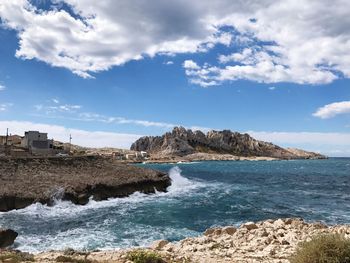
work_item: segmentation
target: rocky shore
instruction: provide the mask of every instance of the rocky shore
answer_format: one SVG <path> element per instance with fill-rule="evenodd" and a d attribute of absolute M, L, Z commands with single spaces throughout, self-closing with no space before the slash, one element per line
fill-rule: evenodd
<path fill-rule="evenodd" d="M 184 156 L 180 157 L 176 156 L 170 157 L 160 157 L 154 156 L 150 159 L 146 161 L 143 162 L 146 163 L 176 163 L 189 162 L 210 161 L 268 161 L 281 160 L 278 158 L 259 156 L 251 156 L 249 157 L 239 156 L 228 154 L 198 153 L 194 153 Z"/>
<path fill-rule="evenodd" d="M 346 238 L 350 238 L 350 225 L 344 225 L 328 226 L 322 223 L 309 223 L 297 218 L 284 218 L 286 219 L 267 220 L 259 222 L 248 222 L 243 224 L 238 227 L 230 226 L 207 229 L 202 236 L 184 239 L 178 242 L 169 242 L 165 240 L 156 241 L 148 248 L 135 248 L 126 250 L 112 251 L 79 252 L 71 250 L 47 252 L 38 254 L 32 257 L 35 262 L 61 262 L 58 260 L 64 258 L 68 262 L 97 262 L 129 263 L 133 262 L 128 258 L 129 251 L 148 251 L 152 253 L 157 253 L 167 263 L 181 262 L 212 263 L 280 263 L 288 263 L 291 256 L 296 250 L 298 243 L 309 240 L 314 236 L 322 234 L 337 233 L 343 234 Z"/>
<path fill-rule="evenodd" d="M 69 200 L 76 204 L 84 205 L 92 198 L 97 201 L 107 199 L 113 197 L 125 197 L 137 191 L 145 193 L 153 193 L 156 191 L 166 191 L 166 189 L 171 183 L 169 176 L 164 173 L 150 169 L 142 168 L 124 164 L 108 159 L 96 156 L 83 156 L 79 157 L 62 157 L 40 158 L 0 158 L 0 212 L 23 208 L 37 202 L 50 205 L 57 199 Z"/>
<path fill-rule="evenodd" d="M 268 142 L 257 140 L 252 137 L 248 134 L 242 134 L 237 132 L 233 132 L 229 130 L 217 131 L 212 130 L 205 134 L 200 131 L 194 131 L 180 127 L 176 127 L 170 132 L 168 132 L 161 136 L 146 136 L 139 139 L 133 143 L 130 149 L 134 151 L 147 151 L 151 156 L 151 161 L 155 161 L 176 160 L 181 159 L 190 161 L 203 160 L 241 160 L 258 158 L 267 159 L 265 158 L 280 159 L 323 159 L 327 157 L 317 153 L 291 148 L 283 148 Z"/>

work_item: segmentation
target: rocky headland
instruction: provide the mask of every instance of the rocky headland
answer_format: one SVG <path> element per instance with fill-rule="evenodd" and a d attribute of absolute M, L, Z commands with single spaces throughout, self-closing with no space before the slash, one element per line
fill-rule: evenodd
<path fill-rule="evenodd" d="M 89 201 L 89 197 L 95 200 L 104 200 L 113 197 L 125 197 L 137 191 L 145 193 L 153 193 L 156 191 L 166 191 L 166 188 L 171 184 L 171 180 L 167 174 L 154 170 L 127 165 L 113 160 L 96 156 L 83 156 L 79 157 L 60 157 L 26 158 L 0 158 L 0 212 L 23 208 L 37 202 L 44 204 L 52 205 L 56 199 L 69 200 L 76 204 L 84 205 Z"/>
<path fill-rule="evenodd" d="M 243 224 L 238 227 L 232 226 L 220 227 L 208 229 L 200 237 L 195 237 L 187 238 L 177 242 L 169 242 L 165 240 L 161 240 L 154 242 L 149 248 L 133 248 L 124 250 L 108 251 L 80 252 L 71 250 L 46 252 L 34 255 L 32 259 L 36 262 L 64 262 L 59 259 L 65 259 L 65 262 L 77 262 L 132 263 L 128 257 L 129 251 L 146 251 L 156 253 L 164 260 L 158 262 L 170 263 L 179 262 L 214 263 L 288 263 L 290 258 L 296 250 L 299 242 L 308 241 L 314 236 L 322 234 L 338 233 L 343 234 L 346 238 L 350 238 L 350 225 L 344 225 L 328 226 L 322 223 L 308 223 L 298 218 L 286 218 L 284 219 L 267 220 L 258 222 L 248 222 Z"/>
<path fill-rule="evenodd" d="M 268 142 L 257 140 L 252 137 L 248 134 L 242 134 L 237 132 L 233 132 L 229 130 L 217 131 L 210 131 L 205 134 L 200 131 L 194 131 L 180 127 L 176 127 L 170 132 L 168 132 L 161 136 L 146 136 L 139 139 L 131 145 L 131 150 L 138 151 L 145 151 L 151 154 L 151 161 L 177 161 L 181 160 L 185 161 L 208 160 L 239 160 L 254 159 L 258 160 L 287 159 L 322 159 L 327 157 L 323 155 L 298 149 L 286 148 L 281 147 Z"/>

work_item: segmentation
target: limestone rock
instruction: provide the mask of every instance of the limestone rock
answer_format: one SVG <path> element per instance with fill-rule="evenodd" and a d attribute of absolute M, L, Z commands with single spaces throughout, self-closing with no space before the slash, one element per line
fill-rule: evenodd
<path fill-rule="evenodd" d="M 157 240 L 156 242 L 155 240 L 151 246 L 151 248 L 155 250 L 159 250 L 166 246 L 168 243 L 169 245 L 169 241 L 165 240 Z"/>
<path fill-rule="evenodd" d="M 145 193 L 155 193 L 155 191 L 166 191 L 167 187 L 171 185 L 171 180 L 168 175 L 160 171 L 123 164 L 114 160 L 97 156 L 78 156 L 80 157 L 48 158 L 0 158 L 0 212 L 5 212 L 10 210 L 23 208 L 37 202 L 44 204 L 52 205 L 58 199 L 69 200 L 76 204 L 84 205 L 92 198 L 97 201 L 104 200 L 109 198 L 124 197 L 138 191 Z"/>
<path fill-rule="evenodd" d="M 259 228 L 258 227 L 254 222 L 248 222 L 242 225 L 242 227 L 243 227 L 249 230 L 249 231 L 255 229 Z"/>
<path fill-rule="evenodd" d="M 224 154 L 228 154 L 232 156 L 247 156 L 268 157 L 284 159 L 294 159 L 298 158 L 307 159 L 325 158 L 325 156 L 297 149 L 285 149 L 274 144 L 257 140 L 246 134 L 242 134 L 237 132 L 233 132 L 229 130 L 217 131 L 210 131 L 206 134 L 200 131 L 187 130 L 183 127 L 175 127 L 172 132 L 168 132 L 161 136 L 146 136 L 139 139 L 132 144 L 131 150 L 138 151 L 146 151 L 160 159 L 166 157 L 181 157 L 197 153 Z"/>
<path fill-rule="evenodd" d="M 233 235 L 237 230 L 236 228 L 231 226 L 226 226 L 228 227 L 224 227 L 222 230 L 222 232 L 227 234 L 229 235 Z"/>

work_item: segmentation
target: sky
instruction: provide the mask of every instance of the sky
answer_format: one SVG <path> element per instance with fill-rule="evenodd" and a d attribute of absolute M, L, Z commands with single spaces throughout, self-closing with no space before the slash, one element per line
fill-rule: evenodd
<path fill-rule="evenodd" d="M 249 1 L 215 0 L 208 1 L 162 0 L 100 0 L 0 0 L 0 134 L 5 134 L 7 127 L 12 134 L 22 134 L 27 130 L 40 130 L 56 140 L 67 141 L 72 133 L 73 143 L 85 146 L 100 147 L 108 146 L 129 148 L 132 142 L 144 135 L 160 135 L 178 125 L 203 131 L 228 129 L 251 134 L 255 138 L 275 143 L 285 147 L 296 147 L 319 152 L 332 156 L 350 156 L 350 2 L 346 0 L 310 0 L 306 1 L 282 0 L 253 0 Z"/>

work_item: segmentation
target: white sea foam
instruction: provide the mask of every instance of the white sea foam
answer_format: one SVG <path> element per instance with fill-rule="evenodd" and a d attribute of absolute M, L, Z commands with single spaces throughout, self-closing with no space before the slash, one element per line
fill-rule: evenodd
<path fill-rule="evenodd" d="M 38 203 L 33 204 L 23 209 L 10 211 L 6 214 L 17 214 L 40 217 L 41 218 L 48 218 L 65 216 L 66 217 L 75 217 L 77 213 L 85 213 L 92 210 L 117 206 L 120 212 L 122 213 L 124 209 L 130 207 L 131 204 L 139 205 L 146 202 L 162 201 L 162 199 L 170 198 L 183 195 L 184 194 L 190 194 L 197 189 L 205 187 L 207 185 L 201 182 L 188 179 L 181 175 L 181 169 L 176 166 L 169 170 L 169 174 L 172 184 L 167 188 L 167 192 L 157 192 L 154 194 L 147 194 L 136 192 L 125 198 L 112 198 L 102 201 L 95 201 L 90 198 L 90 201 L 85 206 L 75 205 L 69 201 L 63 201 L 55 198 L 54 206 L 49 206 Z"/>
<path fill-rule="evenodd" d="M 0 218 L 0 222 L 10 222 L 11 218 L 20 223 L 12 225 L 20 234 L 16 242 L 16 248 L 25 251 L 35 253 L 50 250 L 60 250 L 70 247 L 81 250 L 86 249 L 93 249 L 97 248 L 102 250 L 136 246 L 146 246 L 156 239 L 168 238 L 169 236 L 181 238 L 198 234 L 195 231 L 184 228 L 179 229 L 175 226 L 156 226 L 139 224 L 131 219 L 135 211 L 143 211 L 143 207 L 181 202 L 182 198 L 189 196 L 201 195 L 206 194 L 201 189 L 207 189 L 214 186 L 199 181 L 188 179 L 181 174 L 181 169 L 176 166 L 169 170 L 169 175 L 173 184 L 167 188 L 167 192 L 157 192 L 154 194 L 145 194 L 138 192 L 124 198 L 113 198 L 103 201 L 95 201 L 91 199 L 86 206 L 76 205 L 68 201 L 55 200 L 54 206 L 48 206 L 37 203 L 20 210 L 13 210 L 3 214 L 5 219 Z M 43 231 L 33 231 L 23 222 L 27 222 L 35 228 L 35 222 L 43 222 Z M 62 227 L 59 222 L 73 223 L 71 227 Z M 98 221 L 100 217 L 104 220 Z M 52 231 L 47 229 L 53 227 Z M 151 236 L 148 234 L 152 232 Z"/>

